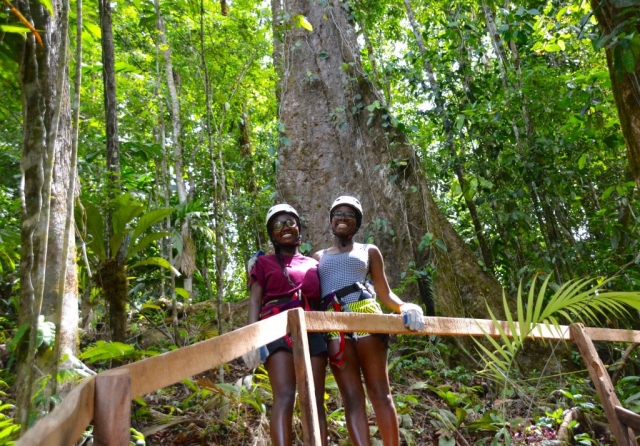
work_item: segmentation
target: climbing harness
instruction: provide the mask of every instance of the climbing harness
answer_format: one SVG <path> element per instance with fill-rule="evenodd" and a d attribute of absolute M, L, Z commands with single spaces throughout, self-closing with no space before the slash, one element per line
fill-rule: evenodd
<path fill-rule="evenodd" d="M 326 296 L 321 307 L 321 311 L 326 311 L 330 308 L 335 312 L 350 312 L 352 311 L 347 304 L 343 302 L 342 298 L 354 292 L 360 292 L 357 303 L 374 297 L 366 285 L 360 282 L 356 282 L 352 284 L 334 291 Z M 346 341 L 346 334 L 343 332 L 339 332 L 339 349 L 335 354 L 329 356 L 329 363 L 339 368 L 344 364 L 344 352 Z M 352 332 L 351 337 L 357 340 L 357 334 Z"/>
<path fill-rule="evenodd" d="M 293 293 L 293 295 L 275 299 L 265 304 L 260 313 L 260 321 L 276 315 L 293 308 L 304 308 L 305 311 L 312 311 L 308 299 L 305 298 L 299 290 Z M 288 332 L 285 336 L 285 340 L 290 348 L 292 348 L 293 344 L 290 334 Z"/>

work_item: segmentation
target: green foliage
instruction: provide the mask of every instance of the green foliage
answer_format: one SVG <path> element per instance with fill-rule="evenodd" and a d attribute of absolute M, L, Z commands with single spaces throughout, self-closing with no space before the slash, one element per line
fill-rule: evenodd
<path fill-rule="evenodd" d="M 640 376 L 626 376 L 618 381 L 616 384 L 616 390 L 623 406 L 636 413 L 640 413 Z"/>
<path fill-rule="evenodd" d="M 158 354 L 157 352 L 149 351 L 136 350 L 134 346 L 118 342 L 113 342 L 97 341 L 95 345 L 88 348 L 78 355 L 79 359 L 83 360 L 91 364 L 104 361 L 130 359 L 136 360 L 146 356 L 154 356 Z"/>
<path fill-rule="evenodd" d="M 6 413 L 14 410 L 14 406 L 10 404 L 3 404 L 0 399 L 0 444 L 7 445 L 15 444 L 19 436 L 20 430 L 20 424 Z"/>
<path fill-rule="evenodd" d="M 164 208 L 156 209 L 145 212 L 145 206 L 136 201 L 131 194 L 123 194 L 112 201 L 112 221 L 113 235 L 108 239 L 111 255 L 115 256 L 124 244 L 125 250 L 125 262 L 131 259 L 152 243 L 164 237 L 172 236 L 170 232 L 156 232 L 143 236 L 144 232 L 152 226 L 163 220 L 173 212 L 175 208 Z M 76 210 L 76 218 L 80 221 L 86 221 L 85 230 L 90 239 L 88 246 L 97 257 L 100 262 L 106 262 L 107 256 L 105 238 L 105 223 L 99 208 L 89 201 L 83 201 L 84 213 Z M 150 264 L 168 269 L 173 269 L 166 260 L 159 258 L 146 259 L 145 263 L 136 263 L 130 266 L 131 268 Z M 174 270 L 177 275 L 180 274 Z"/>
<path fill-rule="evenodd" d="M 503 381 L 508 374 L 516 354 L 529 335 L 536 335 L 537 324 L 541 324 L 549 330 L 560 335 L 560 322 L 589 322 L 596 325 L 601 318 L 624 317 L 628 307 L 640 310 L 640 292 L 621 292 L 606 290 L 607 280 L 592 286 L 593 279 L 570 281 L 558 288 L 550 297 L 546 296 L 550 279 L 549 275 L 536 294 L 535 280 L 531 285 L 526 302 L 521 285 L 516 296 L 517 318 L 513 318 L 506 295 L 503 296 L 504 309 L 507 325 L 506 330 L 490 308 L 488 310 L 499 334 L 500 343 L 485 331 L 485 340 L 493 347 L 493 351 L 481 342 L 474 339 L 479 350 L 484 354 L 485 372 L 499 381 Z"/>
<path fill-rule="evenodd" d="M 16 406 L 8 403 L 4 403 L 0 399 L 0 444 L 5 445 L 10 445 L 15 443 L 19 436 L 20 426 L 12 415 Z M 4 381 L 0 379 L 0 397 L 5 398 L 6 394 L 2 389 L 9 387 Z"/>

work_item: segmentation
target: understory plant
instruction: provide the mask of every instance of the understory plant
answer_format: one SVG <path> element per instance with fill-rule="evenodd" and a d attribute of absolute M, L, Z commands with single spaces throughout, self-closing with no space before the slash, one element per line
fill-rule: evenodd
<path fill-rule="evenodd" d="M 0 399 L 0 444 L 5 445 L 12 445 L 17 441 L 20 430 L 20 424 L 13 418 L 14 406 L 13 404 L 7 403 Z M 4 381 L 0 380 L 0 389 L 8 387 Z M 0 397 L 5 398 L 6 394 L 4 391 L 0 390 Z"/>
<path fill-rule="evenodd" d="M 507 297 L 504 293 L 503 300 L 506 328 L 498 319 L 488 306 L 488 310 L 497 333 L 496 338 L 483 330 L 484 335 L 483 342 L 474 339 L 478 348 L 483 354 L 484 368 L 480 373 L 502 386 L 502 395 L 506 396 L 510 389 L 515 389 L 517 393 L 524 394 L 513 379 L 516 371 L 515 362 L 516 355 L 521 351 L 527 338 L 541 335 L 543 329 L 558 335 L 563 335 L 567 327 L 562 328 L 561 323 L 574 323 L 579 322 L 591 325 L 599 325 L 600 321 L 615 318 L 622 320 L 627 316 L 629 308 L 640 310 L 640 293 L 612 291 L 605 288 L 611 279 L 599 282 L 594 279 L 583 279 L 570 281 L 559 287 L 547 298 L 551 276 L 549 275 L 537 291 L 535 278 L 525 299 L 521 282 L 516 299 L 516 318 L 512 314 Z M 583 445 L 588 439 L 582 437 Z"/>

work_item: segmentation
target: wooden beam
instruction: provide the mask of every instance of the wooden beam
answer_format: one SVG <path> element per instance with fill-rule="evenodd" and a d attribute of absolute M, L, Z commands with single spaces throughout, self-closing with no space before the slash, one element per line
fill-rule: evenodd
<path fill-rule="evenodd" d="M 100 374 L 96 376 L 94 419 L 93 442 L 94 446 L 109 446 L 126 445 L 130 443 L 131 401 L 131 382 L 129 371 L 121 368 L 116 368 Z"/>
<path fill-rule="evenodd" d="M 620 420 L 626 425 L 632 428 L 635 432 L 640 432 L 640 415 L 620 406 L 615 406 L 615 410 Z"/>
<path fill-rule="evenodd" d="M 424 335 L 459 336 L 470 336 L 483 337 L 486 333 L 494 337 L 499 337 L 500 333 L 495 324 L 492 320 L 438 317 L 425 317 L 425 327 L 419 331 L 412 331 L 404 326 L 402 315 L 387 315 L 352 313 L 316 312 L 306 312 L 307 331 L 318 332 L 342 331 L 346 332 L 361 331 L 377 333 Z M 570 334 L 567 325 L 556 328 L 552 326 L 548 327 L 543 324 L 538 324 L 529 337 L 541 339 L 570 339 Z M 499 321 L 502 328 L 506 333 L 511 334 L 506 321 Z"/>
<path fill-rule="evenodd" d="M 306 312 L 307 331 L 316 332 L 345 331 L 343 332 L 363 331 L 379 333 L 425 335 L 456 336 L 469 336 L 482 337 L 486 333 L 493 337 L 500 337 L 500 333 L 493 321 L 480 319 L 437 317 L 425 317 L 425 327 L 419 331 L 412 331 L 404 326 L 401 315 L 385 315 L 350 313 L 318 312 Z M 631 343 L 640 342 L 640 331 L 589 327 L 584 327 L 585 332 L 592 341 L 625 342 Z M 557 327 L 538 324 L 530 334 L 530 338 L 556 340 L 572 340 L 569 326 L 563 325 Z M 506 321 L 498 321 L 505 333 L 510 336 L 511 334 Z"/>
<path fill-rule="evenodd" d="M 287 320 L 287 312 L 280 314 L 233 331 L 220 336 L 153 357 L 120 367 L 129 369 L 131 378 L 131 399 L 136 398 L 184 379 L 226 363 L 254 349 L 280 338 L 286 334 Z"/>
<path fill-rule="evenodd" d="M 589 374 L 599 396 L 611 430 L 616 440 L 617 446 L 637 446 L 633 431 L 621 422 L 615 407 L 621 405 L 616 395 L 609 375 L 598 355 L 592 342 L 581 324 L 573 324 L 570 328 L 573 339 L 581 353 Z"/>
<path fill-rule="evenodd" d="M 634 343 L 640 343 L 640 331 L 616 329 L 599 328 L 591 327 L 583 327 L 584 331 L 589 337 L 593 341 L 621 342 Z"/>
<path fill-rule="evenodd" d="M 322 446 L 318 417 L 318 414 L 315 395 L 315 387 L 312 370 L 307 336 L 306 323 L 303 310 L 300 308 L 288 311 L 288 330 L 291 334 L 293 341 L 293 351 L 296 379 L 302 416 L 303 432 L 303 441 L 305 445 L 316 446 Z"/>
<path fill-rule="evenodd" d="M 17 441 L 16 446 L 57 445 L 71 445 L 76 443 L 93 418 L 94 410 L 95 377 L 88 377 L 78 385 L 63 399 L 62 403 L 44 418 L 37 422 L 35 426 L 26 432 L 26 434 Z"/>

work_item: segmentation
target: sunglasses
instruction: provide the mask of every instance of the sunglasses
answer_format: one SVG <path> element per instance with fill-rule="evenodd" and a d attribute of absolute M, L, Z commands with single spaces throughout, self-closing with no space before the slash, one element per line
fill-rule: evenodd
<path fill-rule="evenodd" d="M 295 219 L 288 219 L 286 220 L 280 221 L 276 221 L 273 225 L 273 229 L 278 231 L 283 229 L 285 225 L 290 228 L 293 228 L 297 226 L 297 223 Z"/>
<path fill-rule="evenodd" d="M 348 212 L 336 211 L 331 214 L 332 219 L 333 218 L 342 218 L 348 220 L 350 220 L 355 219 L 357 214 L 354 212 Z"/>

